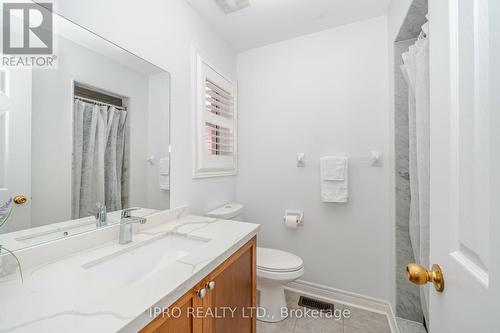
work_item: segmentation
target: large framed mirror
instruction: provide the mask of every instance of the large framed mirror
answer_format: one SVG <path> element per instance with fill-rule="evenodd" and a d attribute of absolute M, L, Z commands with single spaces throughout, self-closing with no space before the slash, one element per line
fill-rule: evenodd
<path fill-rule="evenodd" d="M 0 244 L 13 250 L 59 239 L 119 222 L 122 209 L 135 207 L 134 215 L 145 216 L 155 211 L 169 208 L 170 184 L 170 74 L 165 70 L 141 58 L 86 29 L 56 14 L 50 13 L 53 18 L 53 57 L 56 65 L 49 67 L 6 66 L 0 67 L 0 206 Z M 11 35 L 22 32 L 11 31 Z"/>

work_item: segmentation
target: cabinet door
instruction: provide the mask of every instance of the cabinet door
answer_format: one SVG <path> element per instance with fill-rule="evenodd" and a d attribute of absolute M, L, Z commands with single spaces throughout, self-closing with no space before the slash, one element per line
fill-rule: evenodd
<path fill-rule="evenodd" d="M 194 317 L 189 309 L 198 308 L 203 307 L 203 301 L 196 293 L 197 288 L 194 288 L 183 296 L 166 311 L 157 317 L 149 324 L 145 328 L 140 331 L 140 333 L 201 333 L 202 329 L 203 319 Z"/>
<path fill-rule="evenodd" d="M 213 317 L 207 316 L 204 321 L 203 326 L 204 333 L 255 333 L 256 277 L 256 239 L 254 238 L 245 245 L 208 276 L 206 287 L 208 291 L 205 301 L 206 306 L 211 310 Z M 208 283 L 215 282 L 211 291 Z"/>

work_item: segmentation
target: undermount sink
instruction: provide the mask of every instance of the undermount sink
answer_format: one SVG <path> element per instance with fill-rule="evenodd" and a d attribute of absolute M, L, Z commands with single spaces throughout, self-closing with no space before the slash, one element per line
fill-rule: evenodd
<path fill-rule="evenodd" d="M 208 241 L 208 239 L 193 238 L 185 236 L 173 234 L 169 234 L 152 240 L 142 242 L 138 244 L 108 256 L 86 264 L 82 267 L 104 276 L 125 284 L 132 284 L 153 273 L 174 263 L 178 260 L 186 256 Z"/>

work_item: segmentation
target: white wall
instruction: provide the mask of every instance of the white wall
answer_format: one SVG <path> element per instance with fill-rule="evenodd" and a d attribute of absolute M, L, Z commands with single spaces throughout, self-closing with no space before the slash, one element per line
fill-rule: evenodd
<path fill-rule="evenodd" d="M 169 156 L 170 125 L 169 113 L 165 111 L 165 107 L 170 104 L 169 90 L 170 86 L 170 79 L 169 74 L 161 73 L 150 76 L 149 81 L 149 99 L 150 105 L 149 109 L 148 144 L 149 149 L 148 156 L 154 158 L 154 164 L 148 164 L 148 203 L 149 207 L 157 209 L 168 209 L 170 201 L 170 191 L 159 189 L 159 159 Z"/>
<path fill-rule="evenodd" d="M 386 17 L 380 17 L 296 38 L 245 52 L 238 56 L 239 106 L 239 170 L 236 199 L 245 205 L 245 220 L 262 223 L 259 245 L 274 247 L 294 252 L 304 259 L 306 272 L 304 280 L 383 299 L 390 299 L 390 280 L 393 270 L 389 259 L 394 250 L 391 238 L 392 223 L 389 218 L 389 175 L 387 163 L 381 168 L 370 167 L 368 163 L 353 159 L 350 164 L 349 178 L 351 199 L 348 204 L 321 203 L 320 198 L 319 173 L 319 156 L 343 154 L 349 157 L 368 157 L 371 149 L 380 149 L 386 154 L 389 149 L 387 27 Z M 297 231 L 286 229 L 281 222 L 286 208 L 305 210 L 305 226 Z M 306 152 L 306 168 L 296 168 L 296 152 Z"/>
<path fill-rule="evenodd" d="M 192 146 L 191 117 L 193 82 L 191 75 L 192 58 L 191 49 L 193 45 L 202 52 L 206 58 L 231 79 L 235 79 L 236 69 L 234 53 L 187 4 L 184 0 L 152 0 L 148 1 L 124 0 L 88 0 L 84 1 L 74 0 L 58 0 L 55 5 L 55 11 L 155 64 L 171 72 L 171 115 L 172 131 L 171 135 L 172 151 L 171 206 L 175 207 L 184 204 L 189 204 L 194 212 L 203 212 L 235 198 L 234 177 L 230 177 L 196 180 L 192 180 Z"/>
<path fill-rule="evenodd" d="M 63 38 L 58 38 L 58 54 L 59 60 L 57 70 L 33 70 L 32 146 L 32 226 L 37 226 L 64 221 L 71 219 L 72 149 L 73 111 L 73 81 L 108 91 L 127 98 L 130 126 L 130 204 L 136 206 L 148 207 L 147 173 L 148 169 L 146 162 L 148 145 L 148 135 L 149 76 L 135 71 L 88 49 Z"/>
<path fill-rule="evenodd" d="M 411 5 L 414 0 L 391 0 L 389 7 L 387 18 L 388 22 L 388 29 L 389 43 L 390 41 L 389 47 L 392 48 L 393 46 L 392 44 L 395 40 L 397 36 L 405 18 Z"/>

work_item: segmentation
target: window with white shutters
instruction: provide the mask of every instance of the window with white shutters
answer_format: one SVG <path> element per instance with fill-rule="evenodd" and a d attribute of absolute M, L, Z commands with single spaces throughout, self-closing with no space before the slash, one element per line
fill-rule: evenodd
<path fill-rule="evenodd" d="M 196 128 L 195 132 L 196 136 L 196 159 L 195 164 L 194 177 L 210 177 L 232 175 L 236 174 L 236 118 L 235 95 L 235 88 L 232 82 L 224 77 L 205 62 L 202 58 L 198 56 L 196 65 L 197 75 Z"/>

